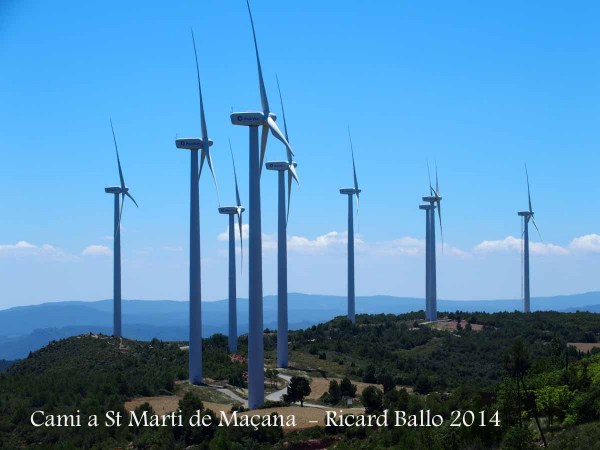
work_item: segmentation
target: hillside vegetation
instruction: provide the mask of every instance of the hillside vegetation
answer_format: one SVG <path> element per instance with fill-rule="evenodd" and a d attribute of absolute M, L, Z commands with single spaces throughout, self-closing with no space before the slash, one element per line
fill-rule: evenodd
<path fill-rule="evenodd" d="M 28 420 L 33 411 L 42 410 L 56 414 L 72 414 L 79 410 L 82 418 L 112 410 L 126 415 L 124 402 L 140 397 L 167 396 L 179 390 L 187 376 L 187 352 L 179 348 L 185 343 L 139 342 L 89 334 L 50 343 L 0 374 L 0 448 L 187 448 L 233 449 L 252 448 L 428 448 L 435 449 L 532 448 L 546 440 L 553 449 L 579 433 L 581 442 L 589 442 L 589 429 L 600 426 L 600 353 L 584 354 L 565 344 L 569 342 L 596 342 L 600 336 L 600 316 L 589 313 L 531 313 L 464 314 L 457 312 L 448 316 L 459 324 L 457 330 L 439 330 L 420 321 L 421 314 L 358 316 L 356 326 L 341 318 L 290 334 L 291 368 L 311 376 L 330 379 L 348 377 L 351 381 L 378 384 L 361 390 L 360 401 L 368 413 L 377 414 L 387 409 L 412 414 L 426 408 L 446 419 L 440 428 L 372 427 L 368 428 L 322 427 L 284 433 L 280 427 L 238 428 L 141 428 L 121 427 L 33 428 Z M 216 383 L 244 387 L 245 353 L 232 360 L 226 352 L 226 337 L 217 335 L 204 340 L 204 376 Z M 483 411 L 488 419 L 499 410 L 500 426 L 450 428 L 452 410 Z M 185 416 L 200 408 L 204 414 L 212 414 L 193 391 L 186 391 L 178 403 Z M 267 366 L 273 366 L 276 336 L 269 331 L 265 335 Z M 242 335 L 239 348 L 245 349 L 247 339 Z M 413 394 L 401 386 L 415 388 Z M 586 445 L 568 448 L 594 448 Z M 142 403 L 138 408 L 150 408 Z"/>

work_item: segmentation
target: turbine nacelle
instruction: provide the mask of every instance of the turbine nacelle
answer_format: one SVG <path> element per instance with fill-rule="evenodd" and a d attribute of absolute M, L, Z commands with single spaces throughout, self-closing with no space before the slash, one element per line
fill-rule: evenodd
<path fill-rule="evenodd" d="M 361 192 L 361 189 L 351 188 L 342 188 L 340 189 L 339 190 L 340 194 L 345 195 L 352 195 L 357 194 Z"/>
<path fill-rule="evenodd" d="M 204 140 L 200 138 L 179 138 L 181 139 L 176 139 L 175 143 L 177 148 L 182 149 L 194 150 L 205 149 Z M 208 143 L 208 147 L 211 147 L 213 145 L 213 141 L 211 139 L 207 139 Z"/>
<path fill-rule="evenodd" d="M 105 193 L 114 194 L 119 194 L 126 193 L 130 190 L 127 187 L 123 188 L 119 186 L 112 186 L 110 187 L 106 187 L 105 189 Z"/>
<path fill-rule="evenodd" d="M 533 212 L 527 211 L 522 211 L 518 212 L 518 215 L 524 217 L 529 218 L 533 216 Z"/>
<path fill-rule="evenodd" d="M 291 164 L 287 161 L 274 161 L 272 162 L 267 162 L 265 167 L 269 170 L 280 171 L 284 171 L 289 170 Z M 296 162 L 292 162 L 293 167 L 297 167 L 297 163 Z"/>
<path fill-rule="evenodd" d="M 431 205 L 419 205 L 419 209 L 424 210 L 431 210 L 435 209 L 435 206 L 430 204 Z"/>
<path fill-rule="evenodd" d="M 440 201 L 443 198 L 440 196 L 424 196 L 426 197 L 422 197 L 422 200 L 426 202 L 430 202 L 431 203 Z"/>
<path fill-rule="evenodd" d="M 259 126 L 263 125 L 267 121 L 267 117 L 271 117 L 274 121 L 277 118 L 275 114 L 269 112 L 268 116 L 263 112 L 240 112 L 230 114 L 231 123 L 234 125 L 247 126 Z"/>
<path fill-rule="evenodd" d="M 236 206 L 227 206 L 223 207 L 219 207 L 218 210 L 220 214 L 229 215 L 233 214 L 237 214 L 245 211 L 245 208 Z"/>

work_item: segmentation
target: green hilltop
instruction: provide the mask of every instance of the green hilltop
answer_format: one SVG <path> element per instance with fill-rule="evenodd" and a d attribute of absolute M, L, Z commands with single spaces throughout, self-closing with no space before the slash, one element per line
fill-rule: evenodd
<path fill-rule="evenodd" d="M 73 414 L 79 410 L 83 421 L 93 413 L 101 417 L 110 410 L 127 415 L 126 405 L 140 398 L 174 402 L 184 412 L 202 408 L 204 415 L 225 401 L 222 393 L 209 387 L 194 388 L 187 385 L 187 355 L 184 342 L 135 341 L 98 334 L 87 334 L 56 341 L 18 361 L 0 375 L 0 448 L 58 448 L 196 448 L 219 449 L 265 448 L 430 448 L 435 449 L 532 448 L 546 440 L 551 448 L 560 448 L 567 439 L 583 442 L 578 448 L 594 448 L 583 443 L 600 438 L 600 348 L 594 348 L 600 337 L 600 315 L 591 313 L 454 313 L 446 314 L 446 320 L 431 324 L 424 323 L 418 313 L 395 315 L 358 315 L 356 326 L 341 317 L 303 330 L 290 332 L 290 375 L 302 375 L 314 383 L 322 380 L 330 391 L 312 402 L 339 409 L 333 381 L 345 378 L 365 389 L 356 394 L 355 405 L 373 414 L 399 410 L 415 413 L 424 408 L 444 417 L 444 425 L 438 428 L 374 427 L 314 427 L 297 431 L 262 427 L 197 429 L 114 427 L 32 427 L 29 416 L 38 409 L 55 414 Z M 241 353 L 235 357 L 228 356 L 226 336 L 216 335 L 204 340 L 204 375 L 208 383 L 223 386 L 244 397 L 246 363 L 245 358 L 246 335 L 239 338 Z M 450 428 L 453 410 L 485 412 L 487 419 L 499 410 L 500 426 Z M 265 329 L 266 369 L 274 369 L 276 334 Z M 287 406 L 279 402 L 266 404 L 283 413 Z M 242 408 L 235 401 L 226 408 Z M 137 408 L 153 408 L 143 402 Z"/>

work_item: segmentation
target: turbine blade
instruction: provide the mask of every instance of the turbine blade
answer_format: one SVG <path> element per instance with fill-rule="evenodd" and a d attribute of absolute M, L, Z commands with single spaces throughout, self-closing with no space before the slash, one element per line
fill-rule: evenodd
<path fill-rule="evenodd" d="M 535 220 L 534 216 L 532 214 L 531 219 L 533 224 L 536 229 L 536 230 L 541 241 L 543 242 L 543 238 L 542 237 L 539 229 Z"/>
<path fill-rule="evenodd" d="M 265 156 L 269 130 L 267 125 L 263 125 L 262 128 L 261 142 L 260 157 L 259 173 L 261 176 Z"/>
<path fill-rule="evenodd" d="M 441 204 L 439 185 L 438 173 L 437 160 L 435 163 L 435 196 L 437 199 L 436 204 L 437 202 L 438 216 L 440 228 L 440 232 L 442 247 L 442 253 L 443 255 L 444 248 L 443 227 L 442 223 Z"/>
<path fill-rule="evenodd" d="M 194 52 L 195 56 L 195 60 L 197 72 L 197 79 L 199 95 L 200 111 L 201 125 L 202 133 L 202 137 L 205 142 L 208 138 L 204 112 L 203 99 L 201 87 L 199 67 L 196 47 L 193 30 L 191 30 Z"/>
<path fill-rule="evenodd" d="M 293 169 L 293 165 L 290 165 L 288 172 L 287 187 L 288 191 L 286 221 L 286 228 L 289 221 L 289 218 L 291 199 L 292 180 L 294 177 L 294 175 L 292 171 Z"/>
<path fill-rule="evenodd" d="M 209 168 L 211 172 L 216 191 L 218 202 L 219 206 L 220 204 L 220 198 L 218 186 L 214 169 L 212 162 L 212 159 L 208 147 L 205 151 L 208 164 Z"/>
<path fill-rule="evenodd" d="M 294 153 L 289 143 L 277 125 L 275 121 L 270 117 L 267 118 L 267 123 L 274 137 L 281 141 L 285 145 L 286 149 L 287 157 L 288 161 L 290 161 L 294 155 Z"/>
<path fill-rule="evenodd" d="M 135 205 L 135 206 L 139 208 L 138 204 L 137 203 L 133 197 L 129 192 L 126 192 L 125 195 L 131 199 Z"/>
<path fill-rule="evenodd" d="M 253 36 L 258 69 L 259 83 L 261 99 L 261 103 L 263 111 L 267 116 L 270 111 L 266 93 L 263 77 L 258 48 L 253 19 L 250 7 L 249 0 L 247 0 L 247 5 L 250 18 Z"/>
<path fill-rule="evenodd" d="M 438 177 L 438 173 L 437 162 L 435 164 L 435 193 L 436 197 L 438 197 L 440 192 L 439 187 Z"/>
<path fill-rule="evenodd" d="M 119 156 L 116 138 L 115 135 L 114 128 L 112 123 L 112 119 L 110 119 L 111 128 L 117 157 L 118 166 L 120 181 L 121 188 L 123 189 L 126 187 L 123 174 Z"/>
<path fill-rule="evenodd" d="M 121 223 L 122 215 L 124 204 L 125 194 L 123 193 L 121 193 L 121 203 L 119 211 L 118 224 L 118 226 L 115 234 L 115 236 L 117 232 L 120 233 L 120 227 Z"/>
<path fill-rule="evenodd" d="M 201 158 L 200 162 L 198 178 L 200 179 L 202 173 L 203 167 L 205 161 L 206 155 L 203 149 L 201 152 Z"/>
<path fill-rule="evenodd" d="M 299 187 L 300 185 L 299 179 L 297 175 L 296 169 L 294 166 L 293 161 L 288 160 L 288 170 L 291 175 L 291 176 L 296 182 Z"/>
<path fill-rule="evenodd" d="M 289 144 L 289 138 L 287 126 L 286 121 L 285 111 L 281 93 L 279 81 L 277 75 L 276 76 L 277 84 L 280 100 L 284 125 L 285 138 Z"/>
<path fill-rule="evenodd" d="M 427 165 L 428 177 L 429 181 L 430 195 L 433 196 L 433 188 L 431 176 L 429 161 L 427 159 Z"/>
<path fill-rule="evenodd" d="M 443 254 L 444 245 L 443 228 L 442 221 L 441 206 L 441 202 L 439 199 L 437 202 L 438 215 L 440 228 L 440 232 L 442 247 L 442 252 Z"/>
<path fill-rule="evenodd" d="M 528 175 L 527 165 L 525 164 L 526 177 L 527 181 L 528 199 L 529 208 L 529 212 L 532 213 L 532 206 L 530 190 L 529 176 Z"/>
<path fill-rule="evenodd" d="M 243 226 L 242 213 L 240 209 L 238 207 L 238 224 L 240 239 L 241 260 L 240 272 L 242 270 L 243 266 L 243 236 L 242 232 Z"/>
<path fill-rule="evenodd" d="M 234 175 L 235 184 L 236 198 L 236 203 L 238 207 L 238 214 L 239 212 L 239 207 L 241 206 L 241 202 L 239 192 L 238 185 L 237 176 L 234 158 L 233 155 L 232 148 L 230 140 L 229 139 L 230 152 L 232 160 Z"/>
<path fill-rule="evenodd" d="M 348 131 L 351 149 L 352 161 L 353 167 L 354 187 L 356 192 L 357 206 L 357 214 L 358 216 L 359 208 L 359 189 L 357 177 L 356 172 L 354 155 L 352 139 L 351 138 L 350 129 L 348 125 Z"/>

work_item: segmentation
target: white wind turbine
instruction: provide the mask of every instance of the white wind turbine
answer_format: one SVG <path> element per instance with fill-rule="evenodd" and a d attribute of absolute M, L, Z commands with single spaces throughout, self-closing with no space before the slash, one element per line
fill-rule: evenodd
<path fill-rule="evenodd" d="M 190 197 L 190 238 L 189 297 L 190 301 L 189 328 L 189 380 L 191 384 L 201 384 L 203 379 L 202 372 L 202 332 L 201 309 L 201 280 L 200 247 L 199 193 L 199 180 L 205 159 L 207 160 L 218 195 L 218 190 L 210 153 L 210 148 L 214 142 L 208 138 L 204 109 L 196 47 L 193 31 L 192 36 L 196 64 L 202 138 L 188 138 L 176 139 L 176 148 L 191 150 Z M 200 166 L 198 169 L 198 150 L 202 150 Z"/>
<path fill-rule="evenodd" d="M 253 34 L 258 73 L 262 111 L 232 113 L 230 117 L 233 125 L 248 126 L 249 130 L 249 281 L 249 321 L 248 344 L 248 403 L 250 408 L 256 408 L 264 402 L 264 350 L 263 325 L 262 241 L 260 179 L 269 131 L 286 146 L 287 160 L 291 162 L 293 157 L 292 149 L 275 122 L 276 116 L 270 110 L 265 88 L 253 20 L 248 0 L 247 5 Z M 258 129 L 262 126 L 260 153 L 258 142 Z M 291 175 L 296 178 L 295 169 L 290 167 Z"/>
<path fill-rule="evenodd" d="M 348 131 L 352 157 L 354 188 L 342 188 L 339 190 L 340 194 L 348 196 L 348 239 L 347 243 L 348 261 L 347 294 L 348 292 L 347 307 L 347 318 L 353 323 L 355 323 L 355 278 L 354 255 L 354 243 L 353 202 L 352 198 L 356 194 L 357 212 L 357 217 L 359 212 L 359 195 L 362 189 L 359 189 L 355 166 L 353 146 L 349 128 Z"/>

